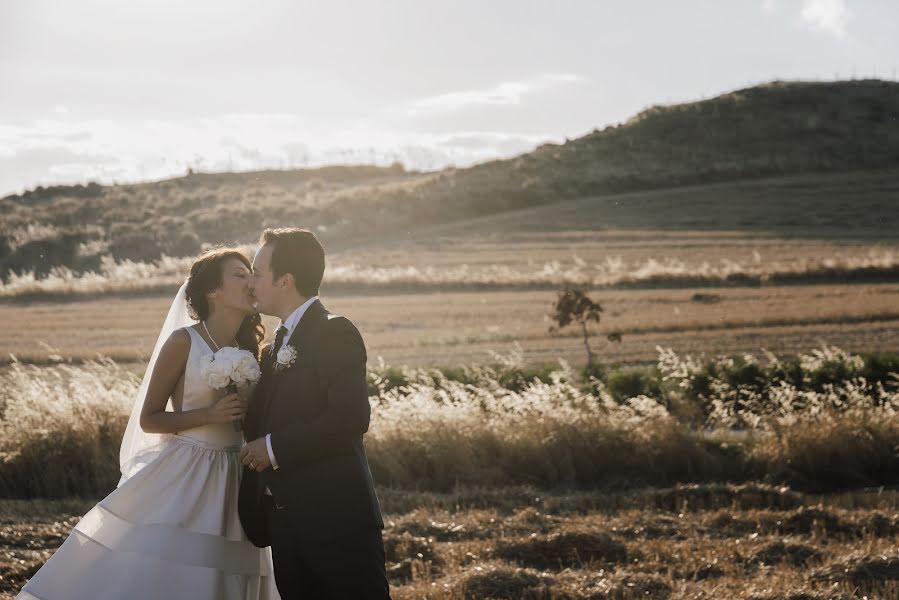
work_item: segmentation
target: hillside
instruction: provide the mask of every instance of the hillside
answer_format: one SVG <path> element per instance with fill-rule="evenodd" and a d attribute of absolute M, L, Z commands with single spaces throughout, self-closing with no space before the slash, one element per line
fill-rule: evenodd
<path fill-rule="evenodd" d="M 600 197 L 615 193 L 776 176 L 890 169 L 899 166 L 899 87 L 897 83 L 871 80 L 827 83 L 776 82 L 728 93 L 709 100 L 647 109 L 626 122 L 559 145 L 548 144 L 517 158 L 433 173 L 408 173 L 400 167 L 332 167 L 309 170 L 190 175 L 160 182 L 110 186 L 63 186 L 39 189 L 0 199 L 0 275 L 31 270 L 41 274 L 60 264 L 78 270 L 94 270 L 103 255 L 143 260 L 196 253 L 202 242 L 250 241 L 266 226 L 293 223 L 316 229 L 332 249 L 377 240 L 424 226 L 448 223 L 579 198 Z M 651 217 L 640 220 L 643 227 L 652 227 Z"/>

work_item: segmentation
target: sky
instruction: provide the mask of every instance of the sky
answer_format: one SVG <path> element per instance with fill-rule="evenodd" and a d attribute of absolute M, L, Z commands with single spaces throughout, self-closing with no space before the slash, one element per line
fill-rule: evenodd
<path fill-rule="evenodd" d="M 428 170 L 517 155 L 547 141 L 560 142 L 624 120 L 652 105 L 696 100 L 775 79 L 825 80 L 873 77 L 896 80 L 899 67 L 899 3 L 894 0 L 452 0 L 331 0 L 314 2 L 305 0 L 0 0 L 0 195 L 55 183 L 132 182 L 182 175 L 188 170 L 213 171 L 303 167 L 340 163 L 404 163 L 408 168 Z"/>

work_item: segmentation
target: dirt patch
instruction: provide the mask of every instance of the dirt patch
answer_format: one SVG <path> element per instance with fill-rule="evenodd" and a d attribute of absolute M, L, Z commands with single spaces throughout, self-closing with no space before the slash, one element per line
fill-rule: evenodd
<path fill-rule="evenodd" d="M 642 518 L 632 525 L 625 527 L 613 527 L 611 531 L 616 534 L 628 539 L 657 539 L 661 538 L 679 540 L 687 539 L 685 535 L 681 530 L 682 523 L 676 518 L 672 516 L 663 514 L 661 515 L 649 515 L 645 518 Z"/>
<path fill-rule="evenodd" d="M 877 512 L 867 515 L 845 516 L 839 512 L 817 507 L 801 507 L 795 510 L 785 512 L 773 511 L 766 511 L 744 514 L 734 514 L 729 511 L 723 511 L 705 520 L 704 524 L 710 535 L 739 537 L 756 533 L 764 535 L 818 535 L 841 539 L 857 539 L 869 535 L 876 537 L 891 537 L 899 534 L 899 516 Z"/>
<path fill-rule="evenodd" d="M 435 549 L 433 539 L 422 537 L 413 536 L 407 533 L 398 535 L 392 534 L 385 535 L 384 542 L 386 560 L 389 562 L 399 562 L 406 559 L 416 559 L 429 562 L 440 563 L 442 562 Z"/>
<path fill-rule="evenodd" d="M 423 520 L 417 519 L 412 514 L 412 518 L 404 519 L 396 523 L 390 530 L 396 534 L 408 534 L 415 537 L 432 539 L 439 542 L 452 541 L 459 541 L 477 539 L 485 539 L 491 535 L 484 527 L 476 524 L 451 521 L 440 521 L 432 519 Z"/>
<path fill-rule="evenodd" d="M 595 584 L 596 590 L 591 592 L 589 586 L 582 597 L 591 600 L 629 600 L 650 598 L 654 600 L 666 600 L 670 597 L 672 590 L 671 585 L 657 575 L 641 573 L 630 573 L 624 572 L 616 574 L 607 580 L 603 579 Z"/>
<path fill-rule="evenodd" d="M 76 520 L 70 519 L 65 521 L 49 523 L 16 523 L 0 525 L 0 545 L 9 548 L 17 548 L 37 550 L 58 548 L 69 535 Z"/>
<path fill-rule="evenodd" d="M 759 532 L 763 527 L 758 520 L 726 513 L 722 513 L 713 517 L 706 522 L 706 527 L 709 533 L 718 537 L 739 537 Z"/>
<path fill-rule="evenodd" d="M 812 576 L 812 580 L 835 582 L 847 582 L 857 585 L 873 584 L 891 581 L 899 581 L 899 553 L 889 555 L 861 555 L 851 556 L 815 572 Z"/>
<path fill-rule="evenodd" d="M 725 574 L 725 570 L 717 564 L 713 563 L 705 563 L 694 568 L 680 569 L 675 569 L 672 574 L 672 578 L 690 581 L 701 581 L 723 577 Z"/>
<path fill-rule="evenodd" d="M 749 561 L 752 564 L 776 565 L 787 564 L 794 566 L 803 566 L 810 562 L 819 560 L 824 556 L 822 552 L 811 546 L 805 544 L 776 541 L 769 544 L 752 554 Z"/>
<path fill-rule="evenodd" d="M 798 592 L 766 594 L 753 594 L 746 600 L 849 600 L 850 596 L 838 593 L 820 593 L 816 592 L 796 591 Z"/>
<path fill-rule="evenodd" d="M 10 597 L 18 592 L 27 580 L 31 578 L 51 555 L 53 550 L 32 551 L 28 550 L 11 550 L 4 548 L 0 550 L 0 595 L 10 594 Z"/>
<path fill-rule="evenodd" d="M 609 563 L 621 563 L 627 561 L 629 553 L 625 544 L 603 532 L 572 531 L 551 534 L 547 536 L 534 535 L 524 540 L 497 543 L 495 554 L 502 559 L 528 566 L 544 569 L 556 569 L 570 567 L 579 567 L 585 564 L 596 562 Z"/>
<path fill-rule="evenodd" d="M 458 583 L 458 587 L 464 600 L 484 600 L 488 599 L 501 600 L 541 600 L 551 598 L 549 588 L 552 582 L 551 578 L 528 569 L 519 569 L 495 566 L 491 567 L 478 567 L 461 577 Z"/>
<path fill-rule="evenodd" d="M 835 535 L 857 534 L 857 530 L 851 525 L 845 522 L 833 512 L 819 507 L 801 507 L 792 514 L 788 516 L 781 522 L 777 524 L 778 531 L 787 534 L 808 534 L 817 532 Z"/>
<path fill-rule="evenodd" d="M 799 507 L 802 503 L 802 495 L 785 487 L 754 483 L 741 485 L 721 484 L 695 484 L 681 485 L 656 492 L 654 500 L 657 507 L 665 510 L 682 512 L 689 510 L 712 510 L 724 508 L 735 508 L 740 510 L 767 509 L 787 510 Z"/>
<path fill-rule="evenodd" d="M 390 580 L 399 584 L 423 578 L 429 578 L 440 574 L 443 561 L 435 548 L 433 538 L 418 537 L 405 533 L 398 535 L 389 532 L 384 539 L 384 544 L 388 575 Z"/>
<path fill-rule="evenodd" d="M 892 515 L 876 512 L 868 516 L 861 524 L 863 532 L 879 537 L 891 537 L 899 534 L 899 515 L 894 514 Z"/>

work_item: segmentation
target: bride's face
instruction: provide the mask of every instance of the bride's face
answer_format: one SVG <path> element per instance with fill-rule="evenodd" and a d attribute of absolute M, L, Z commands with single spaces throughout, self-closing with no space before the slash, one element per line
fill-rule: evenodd
<path fill-rule="evenodd" d="M 227 258 L 222 266 L 222 287 L 215 291 L 214 301 L 218 306 L 236 309 L 251 314 L 257 312 L 254 305 L 255 300 L 252 294 L 251 285 L 251 274 L 249 269 L 239 260 L 235 258 Z"/>

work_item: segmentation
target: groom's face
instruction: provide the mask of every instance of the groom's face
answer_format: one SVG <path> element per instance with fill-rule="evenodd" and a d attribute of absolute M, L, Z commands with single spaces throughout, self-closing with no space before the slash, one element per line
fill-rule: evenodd
<path fill-rule="evenodd" d="M 264 314 L 276 314 L 281 294 L 273 275 L 271 267 L 271 261 L 273 248 L 271 244 L 265 244 L 257 250 L 252 264 L 253 270 L 252 286 L 257 303 L 257 310 Z"/>

